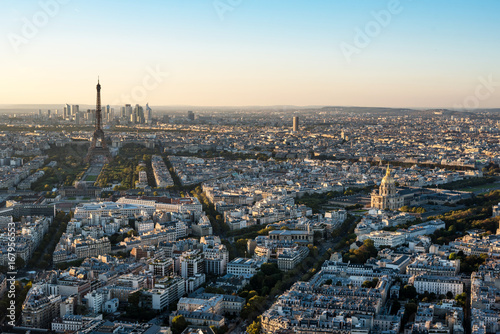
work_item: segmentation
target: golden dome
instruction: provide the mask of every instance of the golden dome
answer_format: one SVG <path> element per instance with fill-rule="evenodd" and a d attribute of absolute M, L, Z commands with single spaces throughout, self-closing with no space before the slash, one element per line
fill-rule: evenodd
<path fill-rule="evenodd" d="M 388 166 L 386 172 L 386 174 L 383 178 L 381 182 L 381 184 L 394 184 L 395 182 L 394 178 L 391 175 L 391 170 L 389 166 Z"/>

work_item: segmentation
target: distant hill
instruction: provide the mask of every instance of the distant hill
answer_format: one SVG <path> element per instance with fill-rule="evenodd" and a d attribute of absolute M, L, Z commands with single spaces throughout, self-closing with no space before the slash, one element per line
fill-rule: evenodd
<path fill-rule="evenodd" d="M 240 112 L 245 111 L 268 111 L 281 112 L 285 113 L 300 110 L 342 111 L 351 113 L 364 114 L 370 113 L 372 114 L 395 115 L 395 116 L 409 113 L 423 115 L 469 115 L 473 115 L 481 112 L 500 113 L 500 108 L 468 110 L 435 109 L 417 108 L 400 108 L 378 107 L 339 106 L 303 106 L 283 105 L 261 106 L 196 106 L 182 105 L 160 106 L 150 105 L 153 110 L 161 112 L 181 112 L 189 110 L 200 111 L 228 111 L 226 112 L 236 111 Z M 0 114 L 21 113 L 35 113 L 40 109 L 44 111 L 49 110 L 63 110 L 65 104 L 0 104 Z M 83 104 L 79 104 L 80 110 L 95 109 L 95 105 Z M 111 105 L 115 109 L 122 106 Z"/>

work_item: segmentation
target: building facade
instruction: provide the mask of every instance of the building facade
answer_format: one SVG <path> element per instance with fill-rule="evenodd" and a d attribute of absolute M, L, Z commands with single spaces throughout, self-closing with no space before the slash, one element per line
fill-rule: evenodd
<path fill-rule="evenodd" d="M 396 188 L 395 181 L 391 174 L 391 170 L 388 165 L 387 169 L 386 174 L 382 180 L 379 189 L 378 194 L 375 190 L 371 196 L 371 207 L 382 210 L 388 209 L 389 210 L 397 210 L 404 205 L 404 200 L 402 196 L 400 196 Z"/>
<path fill-rule="evenodd" d="M 446 295 L 449 291 L 455 296 L 459 294 L 463 293 L 464 289 L 463 281 L 456 277 L 431 276 L 427 275 L 423 275 L 415 277 L 414 282 L 414 286 L 418 294 L 419 293 L 425 293 L 426 291 L 430 293 L 434 293 L 437 295 Z"/>

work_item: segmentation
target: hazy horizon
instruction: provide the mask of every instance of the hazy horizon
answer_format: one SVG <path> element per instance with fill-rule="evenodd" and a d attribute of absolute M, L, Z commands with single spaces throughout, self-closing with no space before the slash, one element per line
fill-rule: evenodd
<path fill-rule="evenodd" d="M 190 110 L 197 112 L 216 111 L 246 111 L 250 112 L 263 111 L 279 111 L 292 113 L 296 111 L 303 111 L 332 108 L 347 109 L 346 112 L 352 112 L 348 109 L 359 109 L 358 112 L 364 109 L 374 109 L 373 111 L 385 110 L 406 111 L 443 111 L 456 112 L 495 111 L 500 112 L 500 108 L 488 108 L 466 109 L 419 107 L 396 107 L 374 106 L 344 106 L 324 105 L 312 106 L 282 105 L 228 106 L 205 106 L 183 105 L 149 105 L 155 112 L 184 112 Z M 65 104 L 52 104 L 0 104 L 0 113 L 6 113 L 26 112 L 37 113 L 39 109 L 44 112 L 48 110 L 63 110 Z M 76 103 L 82 111 L 90 109 L 95 109 L 95 104 L 80 104 Z M 118 108 L 122 105 L 109 105 L 113 108 Z"/>

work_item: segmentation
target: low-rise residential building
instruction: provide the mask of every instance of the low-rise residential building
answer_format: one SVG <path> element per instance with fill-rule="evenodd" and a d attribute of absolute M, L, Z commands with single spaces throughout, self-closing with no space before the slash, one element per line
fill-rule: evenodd
<path fill-rule="evenodd" d="M 177 310 L 182 310 L 196 312 L 204 312 L 213 313 L 221 315 L 229 314 L 230 315 L 239 315 L 246 302 L 245 299 L 238 296 L 203 293 L 191 298 L 181 298 L 177 305 Z"/>
<path fill-rule="evenodd" d="M 396 247 L 402 245 L 406 242 L 406 238 L 404 234 L 400 232 L 379 231 L 375 231 L 368 234 L 359 236 L 358 239 L 359 241 L 363 241 L 367 239 L 371 239 L 374 243 L 374 245 L 377 249 L 383 246 Z"/>
<path fill-rule="evenodd" d="M 149 307 L 155 310 L 163 310 L 169 305 L 177 301 L 185 294 L 186 290 L 186 281 L 181 277 L 167 277 L 156 282 L 154 288 L 144 291 L 143 294 L 146 300 L 146 307 Z"/>
<path fill-rule="evenodd" d="M 297 246 L 292 248 L 286 248 L 278 254 L 277 259 L 277 264 L 279 269 L 285 271 L 291 270 L 293 269 L 306 258 L 309 253 L 309 249 L 304 246 Z"/>
<path fill-rule="evenodd" d="M 228 263 L 227 270 L 228 274 L 248 276 L 250 277 L 256 274 L 257 271 L 260 267 L 262 263 L 254 259 L 236 258 Z"/>
<path fill-rule="evenodd" d="M 156 276 L 160 276 L 162 277 L 169 276 L 173 275 L 174 271 L 174 262 L 172 258 L 164 258 L 160 259 L 153 259 L 149 261 L 148 260 L 149 269 L 155 277 Z"/>
<path fill-rule="evenodd" d="M 221 244 L 216 244 L 213 246 L 205 245 L 203 251 L 204 255 L 205 269 L 205 273 L 210 274 L 220 275 L 224 275 L 227 271 L 227 266 L 229 259 L 229 253 L 225 245 Z"/>
<path fill-rule="evenodd" d="M 454 276 L 458 275 L 460 268 L 460 260 L 448 260 L 436 255 L 425 254 L 421 254 L 415 258 L 413 262 L 408 265 L 406 269 L 406 273 L 410 275 L 417 275 L 424 274 L 434 276 Z"/>
<path fill-rule="evenodd" d="M 51 326 L 52 331 L 64 333 L 69 332 L 75 332 L 82 328 L 84 324 L 83 316 L 79 315 L 65 315 L 60 318 L 56 318 L 52 321 Z"/>
<path fill-rule="evenodd" d="M 60 310 L 60 305 L 62 301 L 62 297 L 59 295 L 46 295 L 41 288 L 37 286 L 33 286 L 28 293 L 22 307 L 22 326 L 27 327 L 45 329 L 51 328 L 51 323 L 54 318 L 59 316 Z"/>
<path fill-rule="evenodd" d="M 110 216 L 114 214 L 123 215 L 130 217 L 134 217 L 135 215 L 139 215 L 144 212 L 150 215 L 152 215 L 156 210 L 154 206 L 141 205 L 133 204 L 129 204 L 121 202 L 97 202 L 93 203 L 86 203 L 78 204 L 75 209 L 74 216 L 76 219 L 80 219 L 89 218 L 93 215 L 106 216 Z"/>
<path fill-rule="evenodd" d="M 161 188 L 166 187 L 173 186 L 174 184 L 173 180 L 167 167 L 162 157 L 158 155 L 153 155 L 151 159 L 151 164 L 157 187 Z"/>
<path fill-rule="evenodd" d="M 193 325 L 198 326 L 214 326 L 218 328 L 224 326 L 225 322 L 225 318 L 222 316 L 217 314 L 204 312 L 194 312 L 188 311 L 178 310 L 171 313 L 169 317 L 171 324 L 173 319 L 178 315 L 182 315 L 186 321 Z"/>
<path fill-rule="evenodd" d="M 269 239 L 272 241 L 288 242 L 295 243 L 308 244 L 314 242 L 314 232 L 309 229 L 307 230 L 274 230 L 269 232 Z"/>
<path fill-rule="evenodd" d="M 464 282 L 458 277 L 431 276 L 429 275 L 421 275 L 415 277 L 413 283 L 417 293 L 434 293 L 437 295 L 446 295 L 449 291 L 455 296 L 462 293 L 464 290 Z"/>
<path fill-rule="evenodd" d="M 265 333 L 273 333 L 284 331 L 303 333 L 349 333 L 352 325 L 366 333 L 370 330 L 373 316 L 379 313 L 387 297 L 391 280 L 387 277 L 381 277 L 377 282 L 376 287 L 367 289 L 360 286 L 351 286 L 347 284 L 323 284 L 332 275 L 321 271 L 308 282 L 297 282 L 290 289 L 280 296 L 270 308 L 262 314 L 262 328 Z M 346 319 L 349 314 L 352 318 Z"/>

